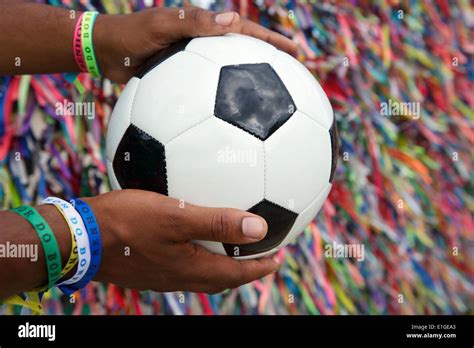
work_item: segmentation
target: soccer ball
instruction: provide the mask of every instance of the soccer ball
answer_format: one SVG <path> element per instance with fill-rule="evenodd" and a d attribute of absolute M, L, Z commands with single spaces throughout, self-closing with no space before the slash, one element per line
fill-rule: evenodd
<path fill-rule="evenodd" d="M 132 188 L 153 191 L 198 205 L 213 207 L 230 207 L 249 211 L 265 218 L 270 228 L 264 240 L 251 244 L 236 245 L 206 241 L 195 241 L 213 252 L 243 259 L 260 257 L 273 253 L 287 244 L 303 231 L 320 209 L 330 191 L 336 165 L 338 146 L 336 127 L 331 106 L 322 88 L 306 68 L 291 56 L 260 40 L 243 35 L 229 34 L 224 36 L 196 38 L 180 42 L 150 60 L 143 70 L 128 82 L 112 113 L 107 136 L 107 163 L 112 189 Z"/>

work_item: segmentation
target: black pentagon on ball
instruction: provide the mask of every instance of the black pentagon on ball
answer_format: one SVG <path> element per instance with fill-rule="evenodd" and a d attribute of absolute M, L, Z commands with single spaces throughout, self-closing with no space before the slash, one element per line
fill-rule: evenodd
<path fill-rule="evenodd" d="M 331 145 L 331 151 L 332 157 L 331 170 L 329 182 L 333 182 L 334 177 L 337 164 L 338 157 L 339 151 L 339 144 L 338 133 L 337 129 L 336 120 L 334 119 L 331 127 L 329 131 L 330 135 Z"/>
<path fill-rule="evenodd" d="M 270 250 L 278 246 L 284 239 L 293 226 L 298 215 L 295 213 L 265 199 L 248 210 L 248 211 L 262 217 L 267 221 L 268 227 L 267 234 L 264 239 L 258 242 L 249 244 L 223 244 L 225 250 L 228 256 L 245 256 L 259 254 Z M 238 254 L 235 253 L 235 248 L 238 247 Z"/>
<path fill-rule="evenodd" d="M 127 129 L 119 144 L 113 160 L 113 169 L 119 184 L 121 188 L 148 190 L 167 195 L 167 184 L 165 154 L 165 150 L 164 145 L 142 130 L 132 124 Z"/>
<path fill-rule="evenodd" d="M 225 66 L 221 68 L 217 91 L 214 115 L 219 118 L 254 135 L 261 140 L 265 140 L 287 121 L 297 109 L 289 93 L 280 78 L 270 65 L 266 63 L 260 64 L 246 64 Z"/>

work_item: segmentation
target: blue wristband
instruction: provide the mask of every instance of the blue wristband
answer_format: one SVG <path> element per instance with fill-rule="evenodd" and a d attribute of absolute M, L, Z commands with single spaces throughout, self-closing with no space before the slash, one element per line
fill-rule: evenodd
<path fill-rule="evenodd" d="M 100 263 L 102 251 L 102 245 L 99 228 L 92 210 L 89 205 L 80 199 L 76 198 L 69 201 L 76 209 L 82 218 L 88 234 L 91 254 L 91 259 L 89 267 L 81 280 L 74 284 L 61 286 L 60 289 L 65 295 L 69 295 L 85 287 L 94 277 L 98 271 Z"/>

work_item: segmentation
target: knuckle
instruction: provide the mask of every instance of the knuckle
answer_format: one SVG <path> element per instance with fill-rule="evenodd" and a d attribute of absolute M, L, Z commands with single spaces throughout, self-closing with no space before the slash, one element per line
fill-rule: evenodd
<path fill-rule="evenodd" d="M 236 288 L 240 286 L 241 285 L 246 283 L 245 275 L 242 269 L 240 268 L 236 270 L 231 274 L 227 283 L 227 288 Z"/>
<path fill-rule="evenodd" d="M 161 32 L 163 20 L 166 19 L 161 11 L 156 11 L 153 9 L 154 10 L 142 11 L 143 15 L 144 16 L 140 19 L 144 26 L 152 33 L 157 33 Z"/>
<path fill-rule="evenodd" d="M 205 283 L 208 284 L 212 284 L 211 280 L 212 278 L 212 270 L 211 265 L 209 265 L 205 267 L 200 275 L 200 280 Z"/>
<path fill-rule="evenodd" d="M 191 18 L 193 22 L 197 22 L 199 23 L 205 20 L 208 12 L 206 10 L 199 8 L 193 8 L 189 10 L 189 15 Z"/>
<path fill-rule="evenodd" d="M 221 209 L 216 212 L 212 215 L 211 222 L 211 235 L 215 241 L 228 241 L 229 239 L 232 227 L 232 221 L 229 212 L 225 209 Z"/>
<path fill-rule="evenodd" d="M 272 33 L 268 31 L 265 31 L 265 35 L 264 33 L 262 36 L 263 41 L 270 43 L 272 38 Z"/>
<path fill-rule="evenodd" d="M 165 206 L 162 204 L 157 206 L 157 213 L 161 215 L 168 225 L 172 228 L 180 230 L 183 230 L 187 228 L 188 221 L 186 220 L 182 209 L 179 208 L 172 205 Z"/>
<path fill-rule="evenodd" d="M 183 253 L 182 255 L 187 259 L 193 259 L 197 257 L 198 255 L 198 246 L 191 242 L 187 242 L 183 244 Z"/>

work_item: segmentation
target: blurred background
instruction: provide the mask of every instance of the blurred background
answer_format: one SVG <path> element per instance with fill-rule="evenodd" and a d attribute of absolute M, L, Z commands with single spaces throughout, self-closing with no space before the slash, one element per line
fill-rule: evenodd
<path fill-rule="evenodd" d="M 341 144 L 335 182 L 329 198 L 315 220 L 294 243 L 277 254 L 282 266 L 277 274 L 218 295 L 140 292 L 105 284 L 93 283 L 77 294 L 73 304 L 55 289 L 44 295 L 45 314 L 474 314 L 474 178 L 473 174 L 474 112 L 474 7 L 471 1 L 337 1 L 203 0 L 190 3 L 213 10 L 236 10 L 241 15 L 294 39 L 302 47 L 299 58 L 318 79 L 329 97 L 335 113 Z M 66 198 L 96 195 L 110 190 L 105 167 L 105 136 L 110 113 L 123 87 L 83 74 L 79 77 L 87 92 L 81 95 L 62 75 L 0 77 L 0 202 L 4 210 L 23 204 L 34 204 L 51 195 Z M 128 13 L 152 6 L 181 6 L 181 1 L 110 0 L 96 1 L 51 0 L 42 2 L 73 9 L 97 10 L 103 13 Z M 59 117 L 55 112 L 55 104 L 64 100 L 96 102 L 95 119 Z M 337 245 L 363 246 L 363 259 L 340 257 L 329 251 Z M 19 313 L 21 308 L 5 305 L 0 307 L 1 314 Z M 18 152 L 25 161 L 14 161 Z"/>

